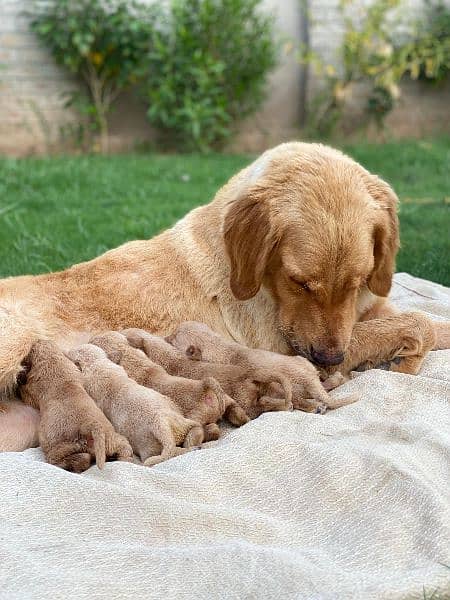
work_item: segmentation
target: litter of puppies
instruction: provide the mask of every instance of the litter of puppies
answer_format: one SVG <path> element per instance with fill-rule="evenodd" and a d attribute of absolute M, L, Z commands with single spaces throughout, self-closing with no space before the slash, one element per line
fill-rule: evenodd
<path fill-rule="evenodd" d="M 89 342 L 64 353 L 53 341 L 37 340 L 24 362 L 17 392 L 26 406 L 40 411 L 40 419 L 35 419 L 36 432 L 47 462 L 79 474 L 96 462 L 101 469 L 107 460 L 133 461 L 133 452 L 147 467 L 201 447 L 202 443 L 220 438 L 219 422 L 223 419 L 236 426 L 241 426 L 265 412 L 298 409 L 319 414 L 355 401 L 354 397 L 334 402 L 326 391 L 344 381 L 338 374 L 322 383 L 314 366 L 305 359 L 246 347 L 221 337 L 202 323 L 184 322 L 166 339 L 139 329 L 127 329 L 120 332 L 107 332 L 93 336 Z"/>

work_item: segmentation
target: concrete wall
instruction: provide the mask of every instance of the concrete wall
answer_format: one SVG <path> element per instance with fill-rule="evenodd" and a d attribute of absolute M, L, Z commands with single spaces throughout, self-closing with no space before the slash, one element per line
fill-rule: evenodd
<path fill-rule="evenodd" d="M 24 13 L 31 5 L 31 0 L 0 0 L 0 117 L 0 154 L 16 155 L 44 153 L 61 148 L 61 133 L 76 116 L 64 107 L 63 94 L 78 85 L 66 72 L 55 65 L 50 55 L 29 30 L 27 17 Z M 259 150 L 272 144 L 301 135 L 298 130 L 301 95 L 300 78 L 301 72 L 291 41 L 297 42 L 300 36 L 301 26 L 300 0 L 264 0 L 263 7 L 274 15 L 277 28 L 283 40 L 280 65 L 270 79 L 267 100 L 259 113 L 236 128 L 238 132 L 231 146 L 233 150 Z M 450 86 L 437 90 L 418 84 L 410 84 L 405 87 L 402 103 L 388 116 L 387 124 L 392 135 L 421 136 L 450 130 Z M 338 6 L 340 0 L 309 0 L 311 21 L 310 34 L 313 49 L 322 55 L 325 61 L 339 67 L 337 52 L 344 28 Z M 145 118 L 145 107 L 137 100 L 130 96 L 121 99 L 111 120 L 112 149 L 127 149 L 142 141 L 152 141 L 152 132 Z M 419 11 L 424 0 L 405 0 L 406 11 L 410 14 Z M 358 119 L 358 109 L 362 106 L 356 102 L 350 121 Z M 313 91 L 320 83 L 311 75 L 310 86 Z M 360 7 L 367 0 L 361 0 Z"/>

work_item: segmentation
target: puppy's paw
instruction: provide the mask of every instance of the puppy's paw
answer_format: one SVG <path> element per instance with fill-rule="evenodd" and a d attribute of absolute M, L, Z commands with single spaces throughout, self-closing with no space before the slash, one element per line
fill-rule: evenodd
<path fill-rule="evenodd" d="M 250 419 L 244 410 L 238 404 L 232 404 L 226 412 L 226 417 L 233 425 L 240 426 L 250 421 Z"/>
<path fill-rule="evenodd" d="M 191 448 L 200 446 L 204 440 L 204 428 L 200 425 L 196 425 L 190 429 L 185 438 L 183 444 L 183 448 Z"/>
<path fill-rule="evenodd" d="M 106 458 L 108 462 L 113 461 L 120 461 L 131 462 L 133 459 L 133 451 L 127 439 L 123 436 L 119 434 L 115 433 L 106 437 Z"/>
<path fill-rule="evenodd" d="M 337 371 L 332 375 L 331 375 L 325 379 L 322 383 L 322 385 L 326 391 L 330 391 L 343 384 L 348 380 L 341 372 Z"/>
<path fill-rule="evenodd" d="M 81 473 L 85 471 L 90 467 L 92 462 L 92 458 L 91 454 L 86 452 L 87 453 L 77 453 L 69 455 L 63 458 L 57 466 L 59 466 L 64 469 L 71 472 L 77 473 Z"/>
<path fill-rule="evenodd" d="M 326 413 L 328 409 L 328 407 L 326 404 L 322 403 L 316 407 L 316 408 L 314 412 L 316 414 L 321 414 L 321 415 Z"/>
<path fill-rule="evenodd" d="M 213 441 L 217 441 L 220 437 L 220 430 L 219 426 L 215 423 L 211 423 L 204 426 L 204 442 Z"/>

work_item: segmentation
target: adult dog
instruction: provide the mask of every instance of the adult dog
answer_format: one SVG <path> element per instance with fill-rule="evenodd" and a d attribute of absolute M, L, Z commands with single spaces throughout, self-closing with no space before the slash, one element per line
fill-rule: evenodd
<path fill-rule="evenodd" d="M 397 369 L 416 373 L 426 352 L 435 345 L 448 345 L 448 327 L 442 326 L 436 341 L 433 329 L 420 314 L 405 335 L 402 315 L 396 315 L 386 299 L 390 289 L 399 242 L 396 195 L 389 185 L 340 152 L 320 144 L 286 143 L 266 152 L 235 176 L 217 194 L 212 203 L 193 210 L 172 228 L 148 241 L 132 241 L 95 259 L 58 273 L 10 278 L 0 282 L 0 390 L 13 389 L 22 361 L 37 338 L 51 338 L 64 348 L 86 340 L 92 333 L 129 327 L 143 328 L 159 334 L 168 334 L 183 320 L 202 321 L 221 334 L 248 346 L 303 355 L 324 368 L 339 365 L 345 358 L 348 367 L 371 355 L 371 343 L 379 351 L 380 340 L 377 332 L 383 318 L 389 318 L 389 336 L 383 335 L 382 345 L 386 345 L 386 359 L 398 354 L 406 358 Z"/>

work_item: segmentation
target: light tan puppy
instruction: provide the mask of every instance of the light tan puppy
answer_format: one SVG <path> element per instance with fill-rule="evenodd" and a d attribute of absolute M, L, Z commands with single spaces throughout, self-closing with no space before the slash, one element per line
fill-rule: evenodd
<path fill-rule="evenodd" d="M 90 466 L 92 458 L 96 458 L 98 468 L 103 468 L 106 457 L 113 457 L 119 460 L 132 460 L 132 450 L 125 438 L 115 432 L 114 428 L 83 388 L 81 374 L 75 366 L 51 341 L 41 340 L 34 344 L 26 360 L 27 373 L 25 382 L 20 388 L 21 397 L 25 403 L 41 411 L 39 431 L 39 441 L 46 458 L 49 463 L 77 473 L 84 471 Z"/>
<path fill-rule="evenodd" d="M 326 369 L 342 363 L 348 354 L 358 354 L 358 336 L 352 334 L 362 322 L 370 322 L 368 354 L 382 343 L 383 337 L 379 332 L 380 321 L 396 312 L 386 299 L 390 289 L 398 245 L 397 197 L 389 185 L 347 156 L 325 145 L 291 142 L 268 150 L 224 185 L 209 204 L 194 209 L 170 229 L 152 239 L 128 243 L 88 262 L 79 264 L 59 273 L 11 278 L 0 281 L 0 391 L 12 390 L 23 360 L 37 338 L 51 338 L 66 349 L 102 331 L 136 327 L 167 336 L 182 320 L 202 321 L 218 333 L 249 347 L 305 356 Z M 422 319 L 416 321 L 413 335 L 418 354 L 405 361 L 405 371 L 416 373 L 426 352 Z M 433 324 L 437 334 L 435 348 L 450 348 L 450 324 Z M 398 313 L 390 322 L 394 339 L 397 331 L 397 350 L 402 348 L 403 315 Z M 385 358 L 393 354 L 390 346 Z"/>
<path fill-rule="evenodd" d="M 121 331 L 133 347 L 143 350 L 150 359 L 160 365 L 171 375 L 200 380 L 206 377 L 214 377 L 219 383 L 221 387 L 245 412 L 251 418 L 255 418 L 264 412 L 290 410 L 292 406 L 292 387 L 290 383 L 283 375 L 262 369 L 244 368 L 234 365 L 224 365 L 197 361 L 193 362 L 163 339 L 140 329 L 130 329 Z M 274 381 L 281 384 L 283 397 L 277 398 L 265 395 Z"/>
<path fill-rule="evenodd" d="M 202 443 L 203 431 L 197 422 L 184 418 L 170 398 L 140 385 L 130 379 L 123 368 L 109 360 L 102 349 L 92 344 L 85 344 L 68 352 L 68 356 L 83 373 L 83 384 L 88 392 L 121 434 L 127 438 L 135 452 L 147 467 L 187 452 L 188 448 L 180 448 L 176 445 L 185 443 L 189 447 Z"/>
<path fill-rule="evenodd" d="M 355 398 L 344 400 L 333 400 L 328 394 L 320 381 L 318 372 L 312 364 L 302 357 L 291 357 L 261 349 L 250 349 L 235 342 L 224 338 L 211 330 L 206 324 L 190 321 L 179 325 L 175 332 L 166 338 L 169 343 L 192 360 L 201 360 L 209 362 L 234 365 L 238 365 L 246 369 L 261 368 L 281 373 L 288 378 L 293 387 L 293 408 L 303 408 L 306 399 L 314 399 L 330 408 L 336 408 L 355 401 Z"/>
<path fill-rule="evenodd" d="M 40 415 L 38 410 L 19 401 L 15 400 L 0 402 L 0 452 L 17 451 L 21 451 L 39 445 L 39 437 L 38 433 L 39 429 Z"/>
<path fill-rule="evenodd" d="M 224 393 L 217 381 L 213 378 L 208 377 L 201 381 L 168 375 L 163 367 L 152 361 L 140 350 L 130 346 L 125 336 L 117 332 L 108 332 L 92 338 L 91 343 L 103 349 L 109 359 L 123 367 L 128 375 L 139 384 L 157 391 L 171 398 L 186 418 L 194 420 L 204 426 L 204 441 L 218 438 L 219 428 L 213 426 L 224 416 L 233 424 L 239 426 L 249 421 L 248 417 L 241 407 L 230 397 Z"/>

